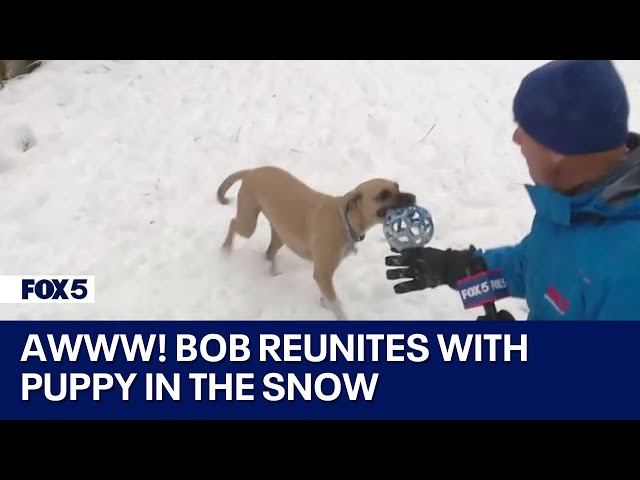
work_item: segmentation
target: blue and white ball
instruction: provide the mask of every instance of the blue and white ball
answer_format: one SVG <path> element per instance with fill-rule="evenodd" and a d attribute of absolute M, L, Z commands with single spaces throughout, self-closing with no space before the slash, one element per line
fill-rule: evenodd
<path fill-rule="evenodd" d="M 389 209 L 386 214 L 383 224 L 383 232 L 386 239 L 390 246 L 398 251 L 408 248 L 415 247 L 421 247 L 427 244 L 432 238 L 434 234 L 434 226 L 432 217 L 430 213 L 426 208 L 417 206 L 404 207 Z"/>

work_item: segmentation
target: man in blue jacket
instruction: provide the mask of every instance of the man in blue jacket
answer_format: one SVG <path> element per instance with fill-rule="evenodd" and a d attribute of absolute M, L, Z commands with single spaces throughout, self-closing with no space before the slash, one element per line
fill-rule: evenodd
<path fill-rule="evenodd" d="M 386 258 L 387 276 L 389 280 L 408 279 L 393 286 L 398 294 L 445 285 L 455 289 L 458 281 L 479 270 L 500 270 L 512 297 L 526 299 L 529 309 L 528 320 L 640 320 L 640 136 L 628 130 L 629 105 L 625 87 L 612 62 L 605 60 L 566 60 L 547 63 L 525 76 L 514 98 L 513 111 L 517 126 L 513 136 L 527 162 L 534 185 L 525 186 L 536 211 L 529 234 L 518 244 L 487 249 L 443 250 L 432 248 L 412 248 Z M 512 318 L 508 312 L 502 312 L 502 319 Z"/>

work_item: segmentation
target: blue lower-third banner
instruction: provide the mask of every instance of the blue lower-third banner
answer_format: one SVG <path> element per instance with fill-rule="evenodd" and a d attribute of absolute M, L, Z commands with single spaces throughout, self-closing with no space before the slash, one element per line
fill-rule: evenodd
<path fill-rule="evenodd" d="M 0 321 L 0 419 L 332 419 L 443 420 L 470 419 L 640 419 L 640 322 L 391 322 L 139 321 Z"/>

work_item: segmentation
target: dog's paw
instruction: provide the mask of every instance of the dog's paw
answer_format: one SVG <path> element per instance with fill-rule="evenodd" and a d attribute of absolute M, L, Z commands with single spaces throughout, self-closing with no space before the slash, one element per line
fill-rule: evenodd
<path fill-rule="evenodd" d="M 331 302 L 327 300 L 323 297 L 320 298 L 320 303 L 323 308 L 330 311 L 334 316 L 336 320 L 348 320 L 348 319 L 343 309 L 341 304 L 337 301 L 335 302 Z"/>
<path fill-rule="evenodd" d="M 232 251 L 232 247 L 229 245 L 222 245 L 220 248 L 221 253 L 224 255 L 230 255 Z"/>
<path fill-rule="evenodd" d="M 280 275 L 284 272 L 281 271 L 272 263 L 269 268 L 269 272 L 271 276 L 275 277 Z"/>
<path fill-rule="evenodd" d="M 321 296 L 320 299 L 320 306 L 325 309 L 330 310 L 329 302 L 324 298 L 326 297 Z"/>

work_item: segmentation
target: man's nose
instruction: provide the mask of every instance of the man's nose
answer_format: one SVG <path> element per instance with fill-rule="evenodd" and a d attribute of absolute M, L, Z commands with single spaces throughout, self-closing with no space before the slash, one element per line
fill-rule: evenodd
<path fill-rule="evenodd" d="M 514 130 L 512 137 L 513 142 L 520 146 L 521 143 L 521 130 L 519 126 Z"/>

